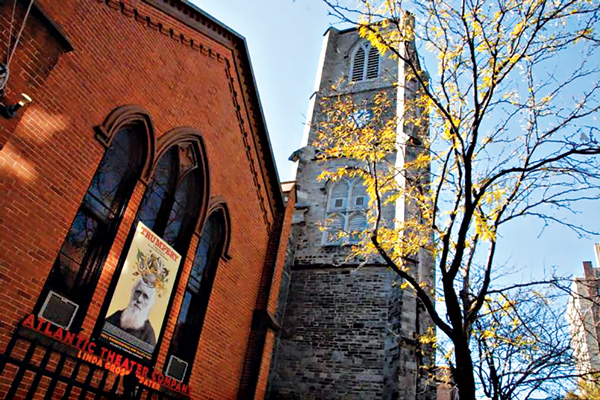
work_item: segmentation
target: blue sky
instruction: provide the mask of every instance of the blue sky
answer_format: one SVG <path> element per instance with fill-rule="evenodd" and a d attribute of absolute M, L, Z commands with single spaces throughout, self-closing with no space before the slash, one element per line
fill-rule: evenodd
<path fill-rule="evenodd" d="M 333 19 L 327 15 L 327 9 L 320 0 L 192 0 L 193 3 L 246 38 L 280 178 L 284 182 L 292 177 L 292 163 L 287 160 L 290 154 L 300 147 L 309 99 L 314 89 L 314 83 L 323 35 Z M 498 260 L 520 269 L 525 280 L 539 271 L 556 266 L 559 273 L 578 275 L 582 273 L 582 261 L 594 261 L 593 242 L 600 242 L 600 238 L 578 238 L 574 233 L 559 226 L 550 226 L 539 236 L 542 225 L 536 221 L 521 221 L 503 230 L 499 248 Z M 580 215 L 581 220 L 593 223 L 595 228 L 600 230 L 600 201 L 586 205 L 584 214 Z"/>

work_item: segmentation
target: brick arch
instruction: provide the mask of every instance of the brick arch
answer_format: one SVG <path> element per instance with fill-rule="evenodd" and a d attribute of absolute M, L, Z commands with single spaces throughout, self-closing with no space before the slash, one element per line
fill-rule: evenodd
<path fill-rule="evenodd" d="M 140 176 L 142 180 L 146 181 L 149 177 L 150 171 L 155 159 L 155 132 L 152 120 L 148 111 L 141 107 L 136 105 L 126 105 L 115 108 L 101 124 L 95 127 L 95 137 L 101 144 L 107 148 L 109 147 L 116 133 L 124 126 L 131 125 L 138 127 L 140 132 L 145 133 L 145 153 L 143 156 L 143 168 Z"/>

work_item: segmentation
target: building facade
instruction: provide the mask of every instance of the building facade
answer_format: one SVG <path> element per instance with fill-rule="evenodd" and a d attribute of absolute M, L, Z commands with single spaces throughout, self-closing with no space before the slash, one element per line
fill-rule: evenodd
<path fill-rule="evenodd" d="M 294 190 L 287 192 L 288 211 L 282 196 L 244 38 L 184 0 L 144 0 L 28 1 L 0 2 L 0 90 L 0 313 L 0 398 L 112 398 L 155 394 L 160 398 L 228 399 L 263 398 L 275 334 L 274 314 L 293 211 Z"/>
<path fill-rule="evenodd" d="M 600 242 L 594 246 L 597 266 L 595 269 L 590 261 L 583 262 L 584 277 L 575 279 L 571 287 L 572 293 L 567 306 L 567 318 L 571 335 L 571 345 L 573 349 L 579 374 L 600 373 Z"/>
<path fill-rule="evenodd" d="M 371 107 L 377 95 L 384 94 L 389 102 L 388 112 L 400 117 L 396 130 L 401 147 L 388 157 L 391 163 L 402 163 L 416 154 L 406 145 L 410 136 L 427 134 L 426 129 L 412 130 L 403 120 L 405 100 L 414 95 L 406 78 L 408 74 L 402 62 L 383 56 L 365 40 L 360 38 L 356 29 L 342 30 L 331 28 L 325 33 L 315 90 L 309 108 L 309 118 L 302 148 L 292 155 L 292 160 L 297 161 L 297 194 L 296 214 L 293 221 L 293 261 L 291 265 L 291 280 L 271 382 L 270 399 L 435 399 L 435 390 L 428 384 L 423 367 L 433 363 L 432 352 L 425 355 L 418 351 L 418 336 L 432 325 L 411 291 L 402 289 L 395 274 L 379 258 L 366 261 L 350 257 L 350 247 L 359 240 L 355 233 L 367 229 L 366 207 L 369 201 L 364 183 L 358 178 L 345 178 L 334 182 L 318 179 L 322 171 L 352 165 L 352 160 L 344 159 L 318 160 L 314 144 L 320 123 L 330 118 L 325 103 L 332 98 L 348 99 L 352 106 L 348 116 L 359 129 L 373 118 Z M 411 267 L 426 282 L 433 283 L 433 262 L 424 251 Z M 409 204 L 404 203 L 385 206 L 382 217 L 388 223 L 405 218 L 410 211 Z M 413 51 L 410 43 L 404 51 Z"/>

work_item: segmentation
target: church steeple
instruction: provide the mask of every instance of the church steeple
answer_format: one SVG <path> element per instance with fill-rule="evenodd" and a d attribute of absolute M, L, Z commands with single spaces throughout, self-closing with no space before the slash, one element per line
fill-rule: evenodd
<path fill-rule="evenodd" d="M 319 175 L 325 170 L 351 165 L 353 160 L 342 159 L 319 160 L 314 146 L 321 124 L 330 118 L 326 105 L 329 99 L 348 99 L 351 104 L 347 117 L 358 129 L 370 123 L 373 115 L 371 106 L 376 96 L 384 94 L 388 101 L 389 113 L 397 114 L 399 142 L 407 135 L 402 120 L 403 106 L 407 92 L 404 65 L 397 60 L 383 56 L 367 41 L 359 36 L 356 29 L 342 30 L 331 28 L 325 34 L 315 90 L 309 109 L 310 120 L 305 131 L 303 147 L 291 157 L 298 163 L 296 176 L 298 195 L 292 247 L 295 254 L 288 297 L 271 385 L 271 399 L 307 398 L 332 399 L 374 398 L 387 399 L 434 399 L 434 392 L 428 389 L 419 367 L 433 359 L 417 355 L 415 337 L 431 325 L 411 292 L 402 290 L 396 281 L 397 277 L 379 260 L 366 261 L 350 257 L 352 245 L 360 240 L 356 233 L 368 228 L 366 213 L 368 197 L 361 177 L 346 177 L 336 181 L 318 180 Z M 384 218 L 392 224 L 395 219 L 402 218 L 408 207 L 390 205 L 384 209 Z M 434 269 L 430 264 L 416 266 L 431 277 Z M 401 162 L 406 158 L 394 152 L 390 157 L 391 162 Z"/>

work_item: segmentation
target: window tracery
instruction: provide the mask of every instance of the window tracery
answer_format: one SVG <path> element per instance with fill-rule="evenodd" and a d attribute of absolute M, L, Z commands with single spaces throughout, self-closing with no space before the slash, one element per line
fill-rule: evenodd
<path fill-rule="evenodd" d="M 365 210 L 368 203 L 368 199 L 364 182 L 360 179 L 349 180 L 344 179 L 329 185 L 325 224 L 325 229 L 323 233 L 322 244 L 326 246 L 336 246 L 355 243 L 359 241 L 361 234 L 367 227 L 367 222 Z"/>

